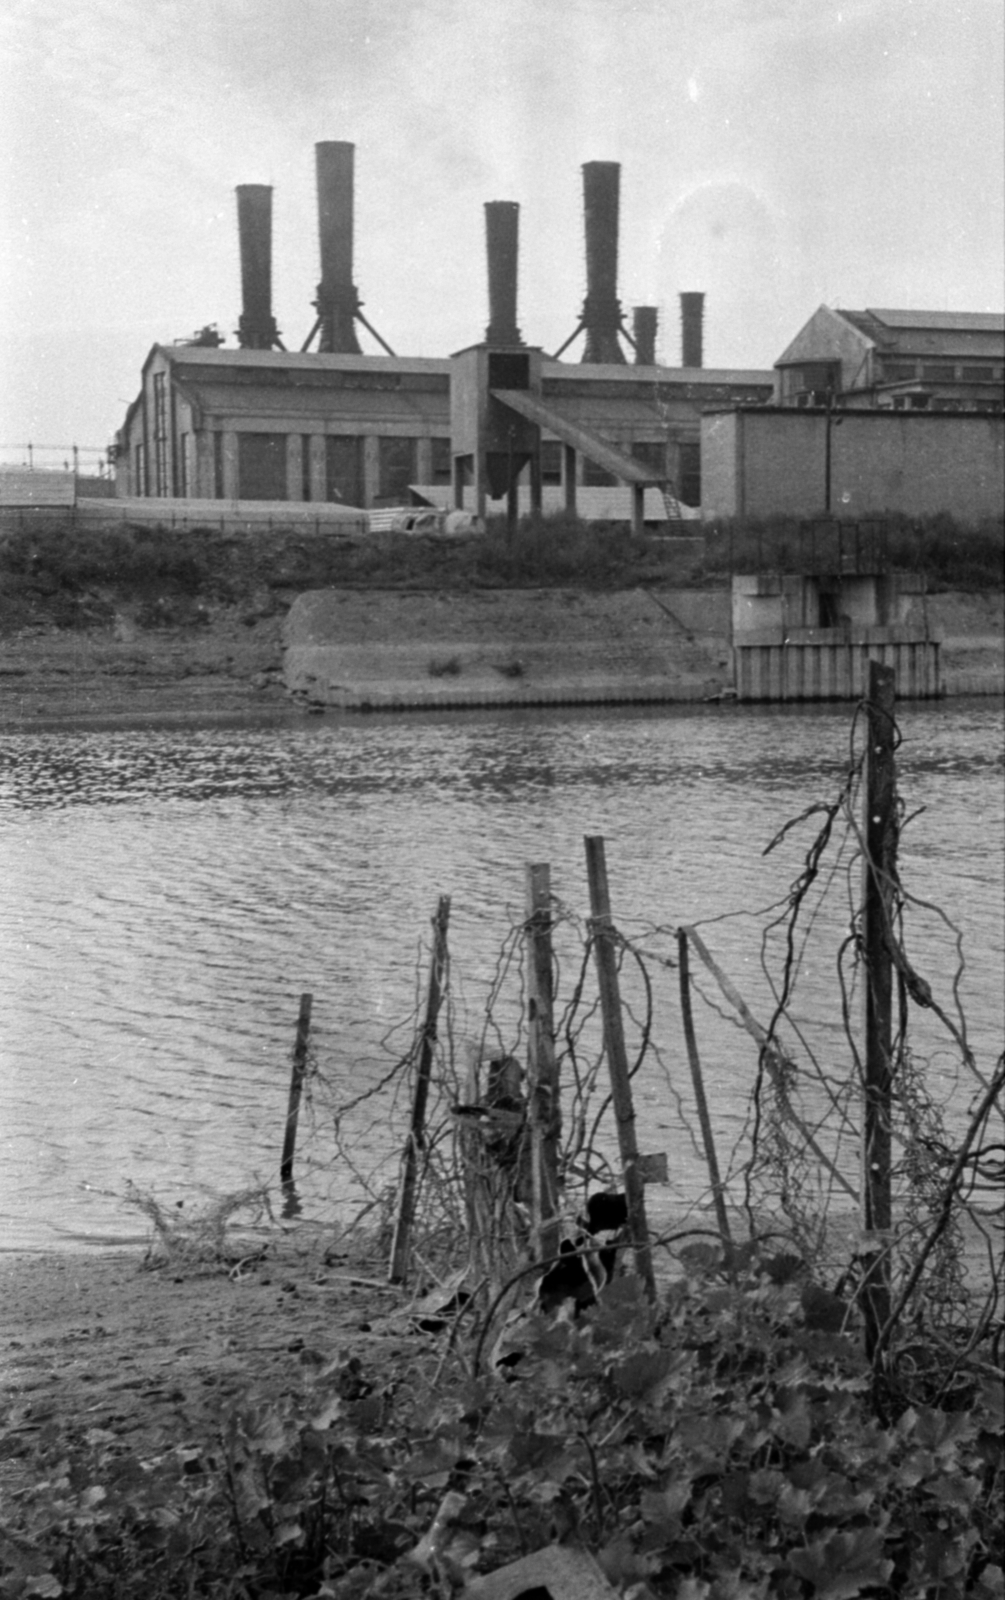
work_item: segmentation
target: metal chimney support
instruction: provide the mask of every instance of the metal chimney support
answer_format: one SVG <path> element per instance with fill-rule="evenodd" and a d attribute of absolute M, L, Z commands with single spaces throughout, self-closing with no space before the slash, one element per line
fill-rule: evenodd
<path fill-rule="evenodd" d="M 703 304 L 705 296 L 703 292 L 683 292 L 679 295 L 681 311 L 682 339 L 682 366 L 686 368 L 701 368 L 703 364 Z"/>
<path fill-rule="evenodd" d="M 359 309 L 359 299 L 353 280 L 354 144 L 342 141 L 326 141 L 315 145 L 321 273 L 315 304 L 318 314 L 320 336 L 318 348 L 321 353 L 361 353 L 355 330 L 355 319 Z"/>
<path fill-rule="evenodd" d="M 274 346 L 282 347 L 271 306 L 272 186 L 247 183 L 236 188 L 240 252 L 242 295 L 242 312 L 239 319 L 238 338 L 241 348 L 269 350 Z"/>
<path fill-rule="evenodd" d="M 587 290 L 582 316 L 587 339 L 582 359 L 584 363 L 625 363 L 618 337 L 622 315 L 617 293 L 620 163 L 595 161 L 583 165 Z"/>
<path fill-rule="evenodd" d="M 656 364 L 656 357 L 655 353 L 658 317 L 658 308 L 654 306 L 635 306 L 633 310 L 633 341 L 635 348 L 635 365 L 651 366 Z"/>
<path fill-rule="evenodd" d="M 492 201 L 485 204 L 485 216 L 490 320 L 485 335 L 485 344 L 495 347 L 508 347 L 524 344 L 516 323 L 517 303 L 519 204 L 508 201 Z"/>

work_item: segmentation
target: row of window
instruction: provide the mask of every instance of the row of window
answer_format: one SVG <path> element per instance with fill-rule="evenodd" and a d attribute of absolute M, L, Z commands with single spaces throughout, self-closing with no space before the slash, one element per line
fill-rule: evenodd
<path fill-rule="evenodd" d="M 237 433 L 237 494 L 241 500 L 289 500 L 287 433 Z M 324 500 L 354 506 L 367 504 L 363 440 L 361 436 L 328 435 L 325 439 Z M 389 436 L 377 439 L 377 498 L 388 503 L 407 501 L 409 486 L 419 480 L 417 438 Z M 169 494 L 166 416 L 163 425 L 155 428 L 155 483 L 148 484 L 144 447 L 139 443 L 134 452 L 134 493 Z M 678 444 L 677 493 L 684 504 L 700 505 L 700 445 L 695 441 Z M 432 484 L 449 485 L 453 479 L 450 439 L 437 436 L 430 441 Z M 185 433 L 179 437 L 178 491 L 184 498 L 196 492 L 192 435 Z M 542 483 L 558 487 L 563 481 L 563 445 L 557 441 L 541 441 Z M 631 454 L 657 472 L 667 471 L 667 448 L 663 442 L 639 441 L 631 446 Z M 213 432 L 214 497 L 225 497 L 223 432 Z M 620 481 L 605 469 L 584 458 L 583 479 L 585 487 L 611 487 Z M 302 436 L 301 499 L 313 500 L 310 436 Z"/>
<path fill-rule="evenodd" d="M 880 382 L 903 382 L 917 380 L 937 383 L 974 382 L 987 382 L 1002 378 L 1003 369 L 990 364 L 972 365 L 957 365 L 950 363 L 928 363 L 884 361 L 880 373 Z"/>
<path fill-rule="evenodd" d="M 877 382 L 894 383 L 920 381 L 932 383 L 990 382 L 1003 377 L 1003 367 L 990 364 L 960 364 L 949 362 L 929 362 L 881 359 L 877 365 Z M 837 361 L 819 361 L 783 369 L 783 391 L 788 397 L 807 391 L 822 393 L 839 388 L 841 380 L 840 365 Z"/>

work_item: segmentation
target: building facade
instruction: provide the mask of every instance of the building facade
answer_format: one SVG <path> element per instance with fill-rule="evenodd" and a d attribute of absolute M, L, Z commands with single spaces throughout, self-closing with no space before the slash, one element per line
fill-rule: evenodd
<path fill-rule="evenodd" d="M 857 518 L 895 513 L 921 517 L 946 512 L 966 523 L 1001 517 L 1005 503 L 1005 418 L 1001 415 L 875 408 L 866 410 L 768 406 L 718 411 L 702 418 L 703 516 L 706 520 L 780 516 Z"/>
<path fill-rule="evenodd" d="M 140 392 L 116 438 L 116 483 L 119 496 L 182 499 L 334 503 L 365 508 L 406 504 L 425 489 L 448 490 L 451 484 L 451 360 L 309 353 L 178 344 L 153 346 L 143 367 Z M 772 395 L 770 372 L 566 363 L 544 359 L 541 369 L 543 398 L 621 451 L 667 474 L 685 505 L 698 506 L 701 500 L 701 414 L 709 406 L 764 403 Z M 559 439 L 542 437 L 542 476 L 546 485 L 561 486 L 570 460 Z M 574 464 L 578 484 L 594 489 L 616 482 L 605 470 L 581 455 Z"/>
<path fill-rule="evenodd" d="M 1005 314 L 872 309 L 861 311 L 835 310 L 821 305 L 776 362 L 775 401 L 780 405 L 955 411 L 1002 414 L 1005 397 Z"/>

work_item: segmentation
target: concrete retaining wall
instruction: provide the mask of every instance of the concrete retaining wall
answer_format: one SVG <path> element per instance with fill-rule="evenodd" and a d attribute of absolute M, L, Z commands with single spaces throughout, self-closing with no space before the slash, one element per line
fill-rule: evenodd
<path fill-rule="evenodd" d="M 741 687 L 750 698 L 762 696 L 742 665 L 736 679 L 730 640 L 730 596 L 727 590 L 636 589 L 607 595 L 575 590 L 436 592 L 329 590 L 304 593 L 295 601 L 284 626 L 284 674 L 288 690 L 309 703 L 355 709 L 696 701 L 731 696 Z M 947 596 L 913 600 L 922 641 L 911 658 L 892 662 L 906 685 L 903 695 L 1005 693 L 1005 660 L 1001 595 Z M 862 660 L 849 658 L 839 673 L 833 663 L 811 661 L 800 679 L 800 698 L 856 698 L 861 691 Z M 757 683 L 770 686 L 772 666 L 767 662 Z M 788 698 L 777 684 L 771 698 Z"/>

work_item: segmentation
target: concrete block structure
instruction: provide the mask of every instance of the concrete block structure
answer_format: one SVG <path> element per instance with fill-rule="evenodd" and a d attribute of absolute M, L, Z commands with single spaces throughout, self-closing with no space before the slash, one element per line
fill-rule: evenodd
<path fill-rule="evenodd" d="M 808 574 L 738 575 L 732 579 L 732 640 L 735 688 L 738 699 L 779 701 L 859 698 L 867 689 L 869 660 L 895 668 L 899 694 L 905 698 L 931 698 L 941 694 L 939 641 L 931 636 L 926 617 L 911 616 L 920 584 L 912 577 L 876 571 L 830 572 Z"/>
<path fill-rule="evenodd" d="M 848 410 L 767 406 L 713 411 L 702 416 L 702 511 L 704 519 L 837 516 L 852 518 L 897 513 L 920 517 L 945 512 L 964 522 L 1001 517 L 1005 496 L 1005 417 L 974 412 L 906 412 L 892 409 Z"/>

